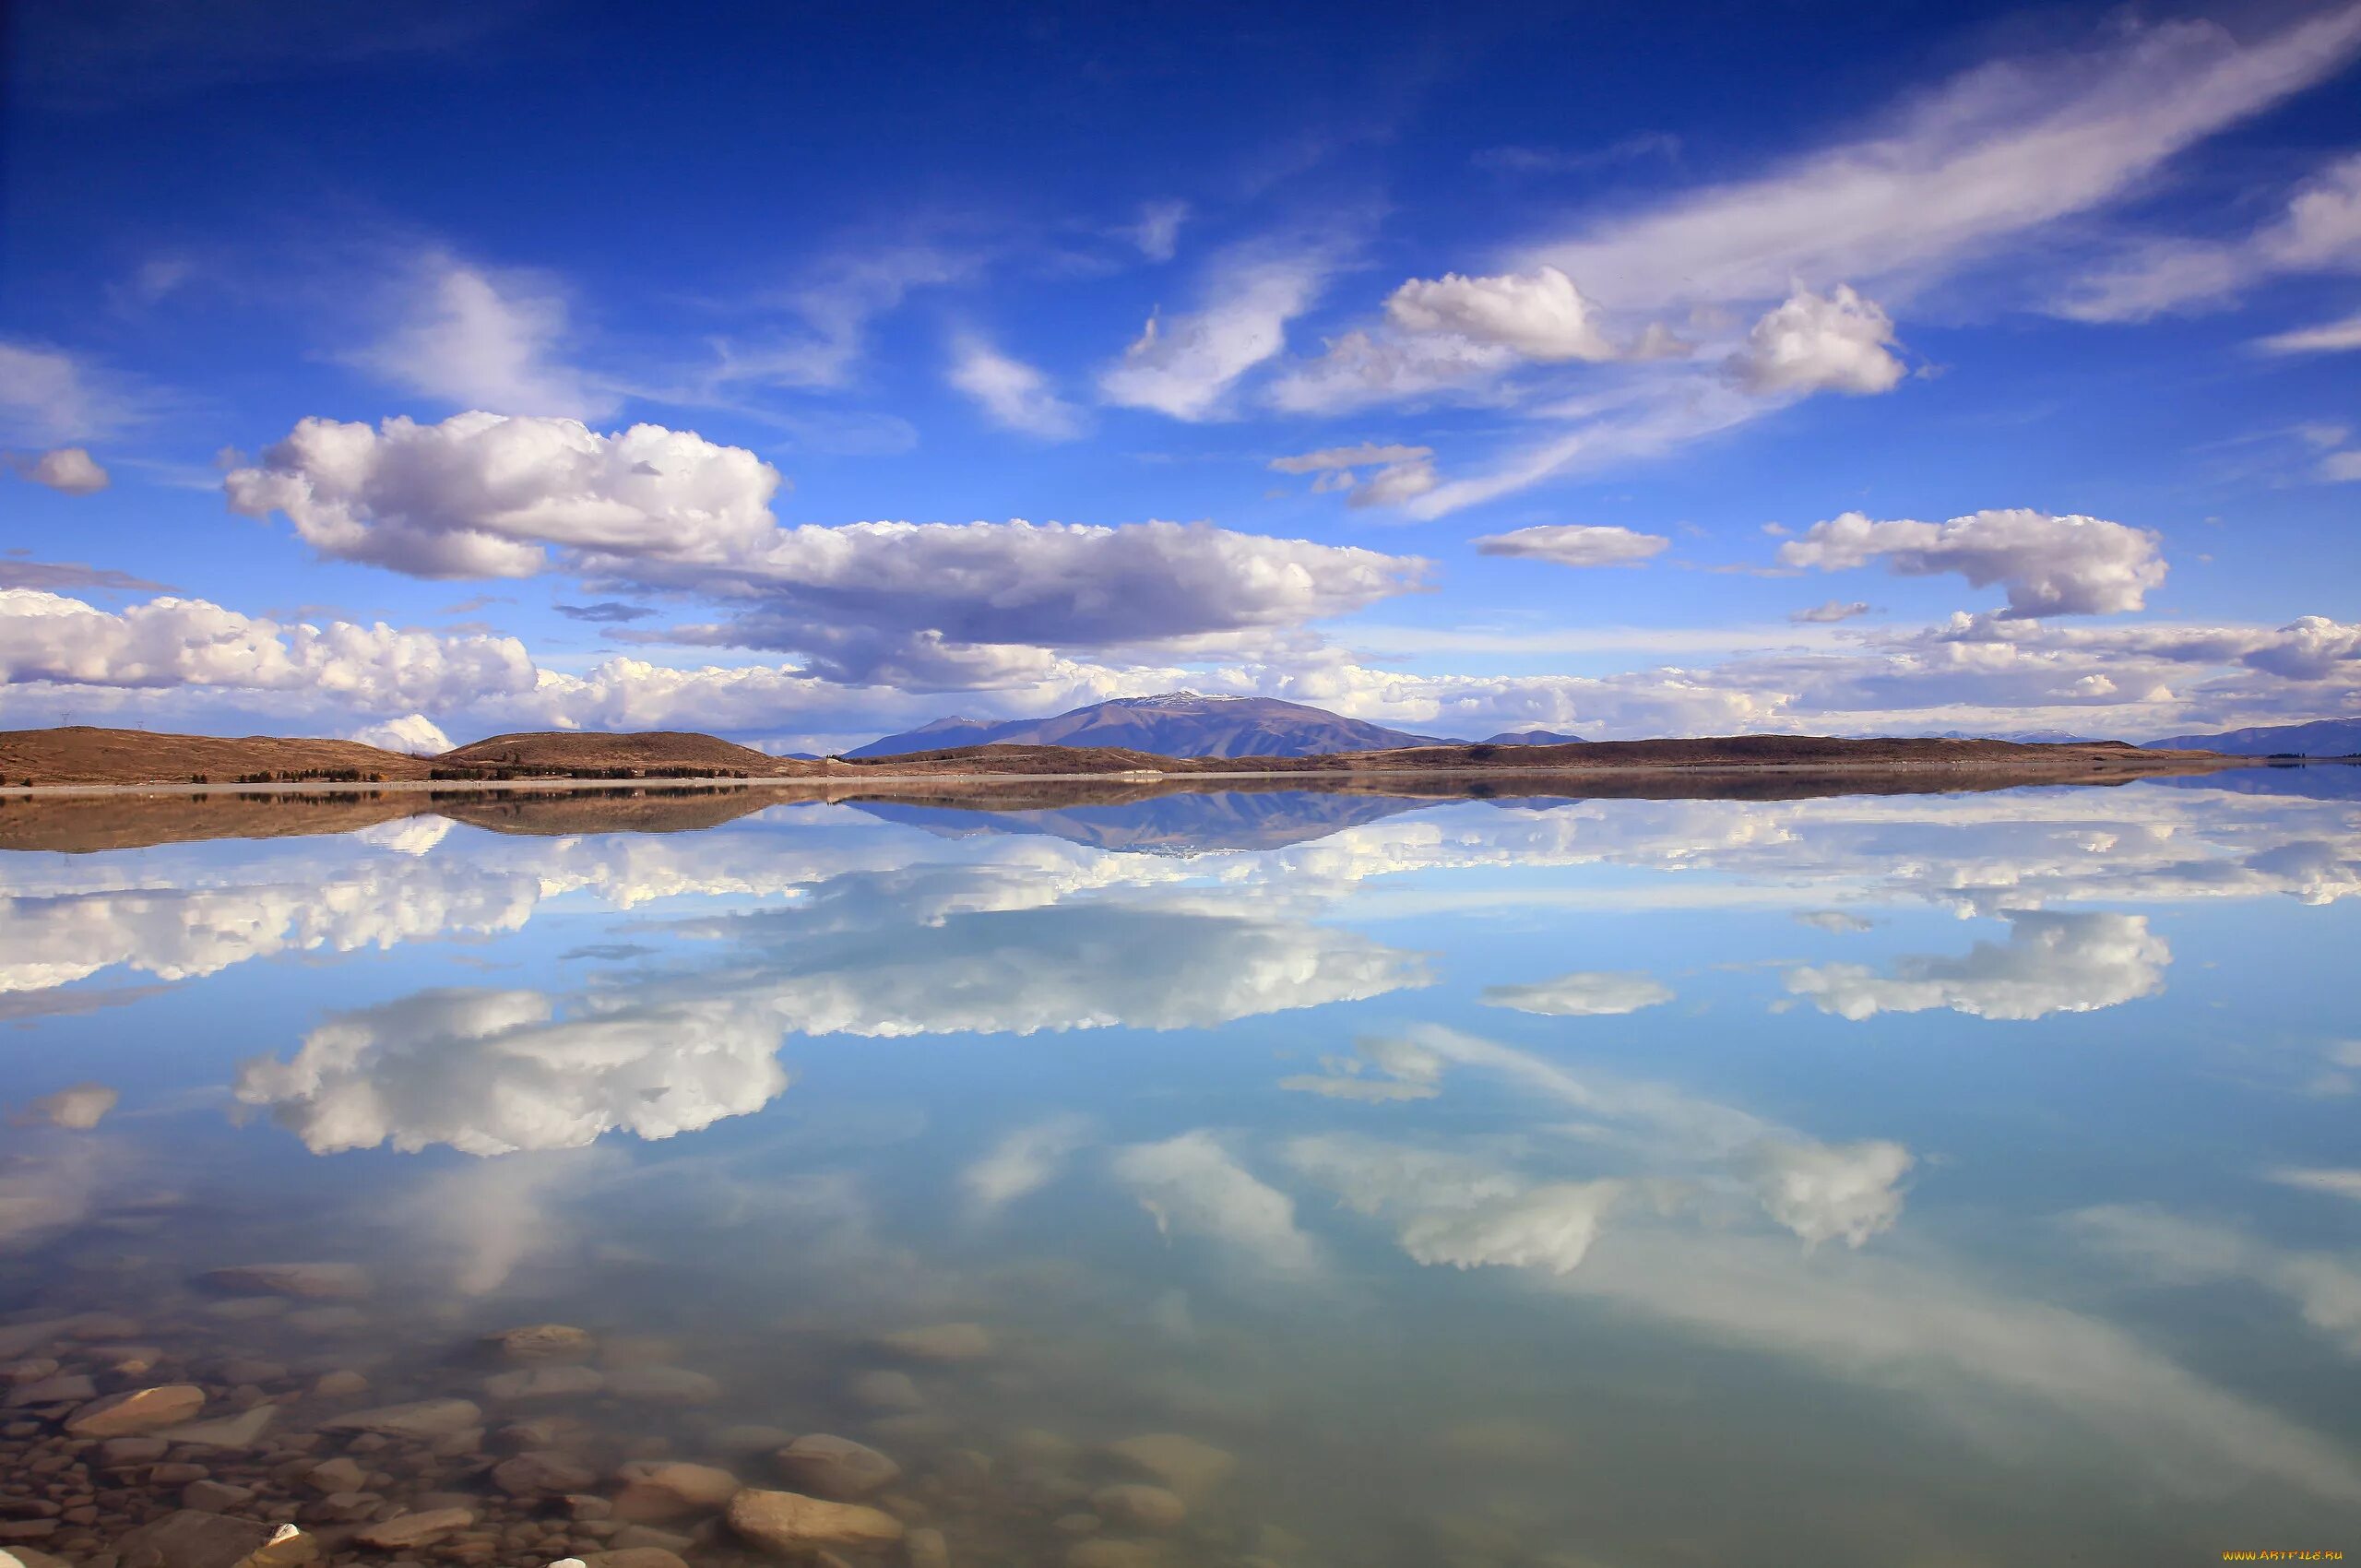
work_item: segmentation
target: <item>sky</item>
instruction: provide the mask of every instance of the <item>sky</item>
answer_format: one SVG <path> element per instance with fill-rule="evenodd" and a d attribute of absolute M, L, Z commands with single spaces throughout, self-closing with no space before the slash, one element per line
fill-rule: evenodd
<path fill-rule="evenodd" d="M 0 159 L 0 723 L 350 735 L 420 751 L 516 729 L 706 730 L 775 750 L 832 751 L 943 716 L 1025 717 L 1174 689 L 1281 697 L 1435 735 L 1547 727 L 1592 738 L 1744 732 L 2163 735 L 2361 713 L 2361 3 L 2176 6 L 708 6 L 657 22 L 644 8 L 540 0 L 326 8 L 279 0 L 29 0 L 9 8 Z"/>

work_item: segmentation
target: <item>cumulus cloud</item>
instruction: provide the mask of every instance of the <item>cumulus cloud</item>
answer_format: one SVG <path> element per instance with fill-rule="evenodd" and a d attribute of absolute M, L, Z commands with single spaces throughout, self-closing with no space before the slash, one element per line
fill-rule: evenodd
<path fill-rule="evenodd" d="M 1250 1173 L 1212 1133 L 1199 1130 L 1157 1143 L 1131 1146 L 1118 1151 L 1112 1161 L 1113 1175 L 1154 1218 L 1160 1233 L 1206 1238 L 1229 1247 L 1273 1271 L 1298 1276 L 1317 1268 L 1320 1254 L 1313 1241 L 1296 1225 L 1293 1199 Z"/>
<path fill-rule="evenodd" d="M 1906 374 L 1902 362 L 1892 352 L 1893 324 L 1883 309 L 1841 283 L 1825 297 L 1802 288 L 1759 319 L 1730 362 L 1732 372 L 1747 389 L 1761 394 L 1809 393 L 1824 390 L 1868 396 L 1890 391 Z"/>
<path fill-rule="evenodd" d="M 1053 394 L 1047 376 L 1038 368 L 1003 354 L 978 335 L 965 334 L 955 339 L 948 378 L 952 386 L 976 401 L 988 416 L 1000 426 L 1047 440 L 1071 440 L 1084 433 L 1081 410 Z"/>
<path fill-rule="evenodd" d="M 1484 1004 L 1546 1016 L 1574 1016 L 1625 1015 L 1674 1000 L 1675 992 L 1644 971 L 1577 971 L 1540 982 L 1487 986 L 1479 997 Z"/>
<path fill-rule="evenodd" d="M 1642 533 L 1618 526 L 1575 525 L 1541 525 L 1478 538 L 1475 541 L 1480 554 L 1533 558 L 1575 567 L 1638 564 L 1669 548 L 1669 538 Z"/>
<path fill-rule="evenodd" d="M 376 427 L 309 417 L 252 465 L 233 469 L 222 481 L 231 509 L 260 519 L 279 512 L 321 553 L 430 577 L 528 576 L 548 564 L 547 546 L 706 559 L 757 544 L 776 529 L 767 506 L 780 476 L 748 450 L 710 444 L 695 434 L 644 424 L 602 436 L 572 419 L 469 412 L 429 426 L 397 416 Z"/>
<path fill-rule="evenodd" d="M 1872 607 L 1865 601 L 1844 601 L 1833 599 L 1819 605 L 1789 612 L 1788 620 L 1800 624 L 1836 624 L 1872 613 Z"/>
<path fill-rule="evenodd" d="M 1330 252 L 1317 250 L 1235 252 L 1216 268 L 1198 310 L 1168 317 L 1151 317 L 1142 334 L 1099 378 L 1100 394 L 1110 404 L 1153 410 L 1179 420 L 1196 422 L 1226 416 L 1229 393 L 1240 378 L 1284 350 L 1286 325 L 1313 304 L 1335 262 Z"/>
<path fill-rule="evenodd" d="M 1556 265 L 1611 306 L 1626 310 L 1778 298 L 1797 278 L 1817 287 L 1847 279 L 1891 293 L 1985 255 L 2000 241 L 2119 197 L 2174 154 L 2332 76 L 2361 46 L 2361 9 L 2343 6 L 2242 40 L 2212 21 L 2188 20 L 2109 29 L 2106 44 L 2083 53 L 1989 63 L 1904 104 L 1880 133 L 1788 160 L 1757 178 L 1699 190 L 1526 249 L 1527 265 Z"/>
<path fill-rule="evenodd" d="M 84 447 L 58 447 L 35 456 L 11 456 L 8 466 L 21 478 L 70 495 L 91 494 L 108 488 L 111 475 Z"/>
<path fill-rule="evenodd" d="M 414 713 L 364 727 L 351 732 L 349 739 L 391 751 L 417 755 L 436 755 L 453 749 L 453 742 L 440 728 L 422 715 Z"/>
<path fill-rule="evenodd" d="M 469 703 L 489 695 L 531 691 L 537 674 L 521 644 L 512 638 L 397 630 L 385 624 L 283 625 L 195 600 L 160 597 L 111 613 L 72 598 L 33 589 L 0 589 L 0 683 L 34 683 L 159 689 L 184 686 L 306 694 L 366 708 L 421 708 Z"/>
<path fill-rule="evenodd" d="M 286 1062 L 262 1056 L 241 1064 L 234 1091 L 241 1103 L 264 1108 L 317 1154 L 390 1145 L 408 1153 L 439 1144 L 479 1156 L 585 1146 L 612 1130 L 658 1140 L 760 1109 L 787 1087 L 788 1075 L 775 1059 L 782 1026 L 769 1011 L 736 999 L 583 1001 L 572 1016 L 561 1016 L 552 997 L 534 991 L 444 990 L 338 1016 L 312 1031 Z"/>
<path fill-rule="evenodd" d="M 2027 508 L 1987 509 L 1939 524 L 1911 520 L 1875 521 L 1856 511 L 1814 525 L 1802 538 L 1784 542 L 1778 554 L 1782 565 L 1827 571 L 1851 569 L 1881 558 L 1897 576 L 1958 574 L 1978 588 L 1999 583 L 2007 589 L 2009 616 L 2029 618 L 2060 614 L 2110 614 L 2142 609 L 2146 593 L 2162 586 L 2166 571 L 2155 532 L 2082 515 L 2052 515 Z"/>
<path fill-rule="evenodd" d="M 1404 1223 L 1399 1238 L 1405 1252 L 1418 1263 L 1466 1269 L 1487 1265 L 1533 1268 L 1561 1277 L 1580 1265 L 1598 1234 L 1603 1219 L 1623 1192 L 1621 1182 L 1555 1182 L 1460 1208 L 1438 1210 L 1414 1215 Z"/>
<path fill-rule="evenodd" d="M 1915 1162 L 1906 1147 L 1883 1139 L 1839 1146 L 1768 1141 L 1755 1152 L 1752 1168 L 1765 1212 L 1811 1247 L 1839 1238 L 1857 1250 L 1894 1224 L 1904 1204 L 1901 1182 Z"/>
<path fill-rule="evenodd" d="M 568 303 L 563 292 L 546 279 L 517 272 L 494 272 L 436 252 L 417 259 L 404 285 L 400 324 L 354 360 L 396 385 L 462 408 L 504 414 L 585 420 L 610 415 L 621 401 L 613 390 L 558 358 L 568 332 Z"/>
<path fill-rule="evenodd" d="M 1520 362 L 1513 349 L 1450 335 L 1430 335 L 1355 329 L 1326 341 L 1321 356 L 1294 364 L 1269 386 L 1270 405 L 1283 412 L 1314 415 L 1335 414 L 1382 402 L 1417 400 L 1441 395 L 1475 396 L 1489 382 Z"/>
<path fill-rule="evenodd" d="M 2164 938 L 2150 932 L 2146 916 L 2098 911 L 2051 911 L 2022 909 L 2002 912 L 2010 931 L 2006 944 L 1978 943 L 1963 957 L 1913 955 L 1896 959 L 1886 975 L 1855 963 L 1797 968 L 1785 976 L 1786 988 L 1827 1013 L 1858 1021 L 1884 1012 L 1913 1013 L 1940 1008 L 1987 1019 L 2031 1020 L 2059 1012 L 2091 1012 L 2133 1001 L 2160 991 L 2172 954 Z"/>
<path fill-rule="evenodd" d="M 1545 265 L 1529 273 L 1478 277 L 1447 274 L 1439 279 L 1406 281 L 1387 299 L 1385 310 L 1391 321 L 1405 331 L 1453 336 L 1510 350 L 1528 360 L 1545 362 L 1608 360 L 1619 352 L 1603 332 L 1597 309 L 1562 270 Z"/>

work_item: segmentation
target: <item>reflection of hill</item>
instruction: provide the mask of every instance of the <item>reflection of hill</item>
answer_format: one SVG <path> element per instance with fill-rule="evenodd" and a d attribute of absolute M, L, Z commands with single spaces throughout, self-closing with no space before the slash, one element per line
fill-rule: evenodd
<path fill-rule="evenodd" d="M 2326 761 L 2240 768 L 2202 776 L 2178 776 L 2157 778 L 2158 783 L 2252 795 L 2281 796 L 2327 800 L 2361 800 L 2361 766 Z"/>
<path fill-rule="evenodd" d="M 1436 803 L 1433 800 L 1383 795 L 1288 790 L 1257 793 L 1235 790 L 1172 792 L 1127 802 L 1082 802 L 1065 807 L 1029 807 L 991 811 L 875 800 L 854 801 L 859 809 L 884 819 L 951 837 L 978 833 L 1040 834 L 1104 849 L 1178 853 L 1222 849 L 1269 849 L 1306 841 Z"/>
<path fill-rule="evenodd" d="M 962 777 L 864 780 L 844 778 L 730 785 L 654 785 L 598 790 L 466 788 L 325 793 L 116 795 L 0 800 L 0 849 L 84 852 L 192 840 L 340 833 L 409 816 L 441 816 L 504 833 L 531 836 L 677 831 L 718 825 L 788 802 L 908 807 L 942 814 L 930 830 L 948 829 L 952 814 L 1036 814 L 1042 826 L 997 831 L 1035 831 L 1113 849 L 1275 848 L 1442 801 L 1485 800 L 1548 806 L 1583 799 L 1793 801 L 1832 797 L 1983 793 L 2032 785 L 2117 785 L 2169 776 L 2114 769 L 2085 775 L 1994 764 L 1975 768 L 1793 766 L 1611 771 L 1548 770 L 1273 776 L 1265 778 Z M 1146 804 L 1173 815 L 1138 819 L 1111 814 Z M 2244 769 L 2188 778 L 2190 784 L 2255 774 Z"/>

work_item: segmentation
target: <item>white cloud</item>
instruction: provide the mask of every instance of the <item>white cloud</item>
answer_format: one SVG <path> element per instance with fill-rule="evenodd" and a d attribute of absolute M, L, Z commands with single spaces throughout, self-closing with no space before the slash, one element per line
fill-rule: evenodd
<path fill-rule="evenodd" d="M 19 477 L 70 495 L 92 494 L 107 488 L 111 479 L 106 469 L 80 446 L 58 447 L 34 457 L 11 457 L 8 465 Z"/>
<path fill-rule="evenodd" d="M 1433 488 L 1437 481 L 1430 447 L 1395 444 L 1363 444 L 1358 446 L 1327 448 L 1271 460 L 1270 469 L 1288 474 L 1317 474 L 1312 489 L 1316 492 L 1348 491 L 1353 506 L 1399 504 Z M 1363 484 L 1357 469 L 1373 466 L 1377 471 Z"/>
<path fill-rule="evenodd" d="M 1450 336 L 1509 349 L 1524 358 L 1541 362 L 1609 360 L 1619 353 L 1603 331 L 1596 304 L 1584 298 L 1572 279 L 1554 267 L 1543 266 L 1529 273 L 1475 278 L 1450 273 L 1438 279 L 1406 281 L 1386 300 L 1388 317 L 1405 331 Z"/>
<path fill-rule="evenodd" d="M 129 423 L 136 414 L 133 399 L 82 360 L 65 351 L 28 342 L 0 339 L 0 440 L 42 445 L 102 437 Z"/>
<path fill-rule="evenodd" d="M 1327 416 L 1382 402 L 1413 400 L 1443 394 L 1470 397 L 1480 395 L 1488 384 L 1520 362 L 1515 351 L 1501 345 L 1479 343 L 1453 335 L 1403 334 L 1354 329 L 1326 341 L 1322 356 L 1292 365 L 1269 389 L 1270 405 L 1283 412 Z"/>
<path fill-rule="evenodd" d="M 2278 219 L 2235 243 L 2152 242 L 2112 266 L 2081 280 L 2058 308 L 2060 315 L 2087 321 L 2141 321 L 2168 312 L 2220 305 L 2259 280 L 2287 274 L 2361 270 L 2361 154 L 2342 159 L 2299 186 Z"/>
<path fill-rule="evenodd" d="M 2302 1190 L 2361 1201 L 2361 1169 L 2280 1169 L 2270 1173 L 2271 1181 Z"/>
<path fill-rule="evenodd" d="M 2058 1012 L 2092 1012 L 2146 997 L 2161 989 L 2173 955 L 2164 938 L 2150 932 L 2146 916 L 2106 911 L 2004 910 L 2010 932 L 2005 945 L 1978 941 L 1963 957 L 1913 955 L 1895 959 L 1888 975 L 1854 963 L 1790 969 L 1784 980 L 1789 992 L 1809 999 L 1821 1011 L 1858 1021 L 1883 1012 L 1913 1013 L 1940 1008 L 1987 1019 L 2030 1020 Z"/>
<path fill-rule="evenodd" d="M 1120 232 L 1137 248 L 1145 258 L 1153 262 L 1169 262 L 1177 252 L 1179 232 L 1192 212 L 1188 203 L 1176 199 L 1160 199 L 1141 204 L 1137 221 Z"/>
<path fill-rule="evenodd" d="M 457 406 L 501 414 L 584 420 L 607 416 L 620 404 L 615 391 L 557 358 L 567 338 L 569 308 L 564 293 L 547 280 L 521 272 L 493 272 L 436 252 L 418 258 L 403 286 L 402 322 L 383 339 L 353 357 L 357 362 L 401 386 Z"/>
<path fill-rule="evenodd" d="M 1542 525 L 1477 538 L 1474 542 L 1484 555 L 1536 558 L 1574 567 L 1637 564 L 1665 551 L 1671 542 L 1667 537 L 1644 534 L 1619 526 L 1571 525 Z"/>
<path fill-rule="evenodd" d="M 1291 475 L 1355 469 L 1363 467 L 1382 467 L 1429 458 L 1434 454 L 1431 447 L 1412 445 L 1364 443 L 1359 445 L 1326 448 L 1272 459 L 1267 466 L 1274 471 Z"/>
<path fill-rule="evenodd" d="M 1440 1093 L 1440 1082 L 1446 1064 L 1442 1057 L 1412 1039 L 1374 1036 L 1358 1041 L 1354 1056 L 1323 1055 L 1320 1075 L 1295 1075 L 1280 1080 L 1281 1089 L 1319 1094 L 1333 1099 L 1370 1103 L 1382 1103 L 1432 1099 Z"/>
<path fill-rule="evenodd" d="M 1865 601 L 1844 601 L 1833 599 L 1817 606 L 1790 612 L 1789 621 L 1804 624 L 1823 624 L 1839 623 L 1872 613 L 1872 607 Z"/>
<path fill-rule="evenodd" d="M 1980 588 L 1997 582 L 2005 586 L 2011 617 L 2117 613 L 2143 608 L 2145 593 L 2162 586 L 2166 571 L 2155 532 L 2085 516 L 2056 516 L 2026 508 L 1985 509 L 1939 524 L 1911 520 L 1874 521 L 1856 511 L 1814 525 L 1804 537 L 1783 543 L 1778 555 L 1782 565 L 1831 571 L 1856 568 L 1881 557 L 1898 576 L 1957 573 Z"/>
<path fill-rule="evenodd" d="M 540 992 L 445 990 L 337 1016 L 310 1033 L 289 1061 L 259 1057 L 241 1064 L 234 1093 L 242 1103 L 264 1108 L 317 1154 L 380 1146 L 412 1153 L 438 1144 L 480 1156 L 585 1146 L 611 1130 L 658 1140 L 758 1110 L 787 1087 L 788 1075 L 775 1059 L 783 1023 L 771 1010 L 724 995 L 697 999 L 583 999 L 573 1016 L 560 1017 L 552 1000 Z"/>
<path fill-rule="evenodd" d="M 231 470 L 222 483 L 232 510 L 259 519 L 278 511 L 320 552 L 428 577 L 528 576 L 547 565 L 546 546 L 706 559 L 757 544 L 776 530 L 767 506 L 780 476 L 751 452 L 647 423 L 604 436 L 570 419 L 468 412 L 428 426 L 397 416 L 377 427 L 308 417 L 253 465 Z"/>
<path fill-rule="evenodd" d="M 1088 1135 L 1088 1123 L 1078 1116 L 1061 1116 L 1014 1130 L 999 1140 L 986 1155 L 961 1171 L 958 1181 L 977 1207 L 986 1211 L 998 1209 L 1049 1184 Z"/>
<path fill-rule="evenodd" d="M 2361 1267 L 2336 1254 L 2284 1248 L 2260 1239 L 2248 1228 L 2234 1229 L 2187 1219 L 2151 1206 L 2103 1206 L 2077 1211 L 2066 1218 L 2079 1237 L 2145 1269 L 2161 1283 L 2178 1286 L 2234 1284 L 2264 1289 L 2286 1298 L 2308 1325 L 2336 1342 L 2347 1357 L 2361 1358 Z"/>
<path fill-rule="evenodd" d="M 979 337 L 968 333 L 955 339 L 949 378 L 951 385 L 975 400 L 993 422 L 1006 428 L 1048 440 L 1071 440 L 1083 434 L 1083 419 L 1079 409 L 1055 396 L 1045 374 L 1039 369 L 1003 354 Z"/>
<path fill-rule="evenodd" d="M 1730 362 L 1733 374 L 1750 391 L 1769 395 L 1833 391 L 1856 395 L 1875 395 L 1892 390 L 1905 374 L 1905 367 L 1891 350 L 1894 339 L 1892 321 L 1880 307 L 1841 282 L 1825 297 L 1802 288 L 1759 319 Z"/>
<path fill-rule="evenodd" d="M 419 755 L 438 754 L 453 749 L 453 742 L 438 726 L 422 715 L 414 713 L 363 727 L 350 733 L 349 739 L 387 750 Z"/>
<path fill-rule="evenodd" d="M 1320 1253 L 1311 1240 L 1296 1224 L 1293 1200 L 1246 1170 L 1210 1132 L 1197 1131 L 1157 1143 L 1130 1146 L 1117 1152 L 1111 1163 L 1115 1177 L 1154 1218 L 1161 1233 L 1204 1237 L 1233 1248 L 1265 1267 L 1285 1274 L 1306 1274 L 1318 1266 Z"/>
<path fill-rule="evenodd" d="M 1286 325 L 1314 303 L 1335 260 L 1324 250 L 1235 252 L 1216 269 L 1200 308 L 1191 313 L 1150 319 L 1141 337 L 1098 378 L 1101 394 L 1109 404 L 1154 410 L 1175 419 L 1195 422 L 1226 416 L 1229 391 L 1244 374 L 1284 350 Z"/>
<path fill-rule="evenodd" d="M 1576 1016 L 1624 1015 L 1673 1001 L 1676 992 L 1644 971 L 1576 971 L 1542 982 L 1487 986 L 1479 998 L 1484 1004 L 1546 1016 Z"/>
<path fill-rule="evenodd" d="M 184 686 L 303 694 L 367 709 L 431 707 L 533 689 L 535 671 L 522 646 L 513 638 L 399 631 L 385 624 L 287 625 L 238 613 L 202 600 L 160 597 L 110 613 L 71 598 L 31 589 L 0 589 L 0 684 L 34 683 L 160 689 Z"/>
<path fill-rule="evenodd" d="M 2112 28 L 2106 45 L 2080 54 L 1993 62 L 1904 107 L 1884 132 L 1791 160 L 1757 179 L 1706 188 L 1526 249 L 1525 265 L 1554 264 L 1614 308 L 1776 299 L 1795 279 L 1818 288 L 1846 279 L 1892 293 L 1990 253 L 2000 242 L 2121 196 L 2173 155 L 2330 77 L 2361 46 L 2361 9 L 2347 5 L 2242 42 L 2209 20 Z"/>
<path fill-rule="evenodd" d="M 1883 1139 L 1840 1146 L 1773 1141 L 1764 1144 L 1754 1155 L 1754 1172 L 1763 1209 L 1777 1222 L 1813 1247 L 1837 1238 L 1857 1250 L 1895 1224 L 1905 1199 L 1899 1183 L 1916 1162 L 1906 1147 Z"/>
<path fill-rule="evenodd" d="M 2259 339 L 2255 347 L 2266 352 L 2279 354 L 2346 351 L 2361 349 L 2361 314 L 2311 327 L 2288 331 Z"/>
<path fill-rule="evenodd" d="M 1399 1239 L 1406 1253 L 1420 1264 L 1466 1269 L 1482 1266 L 1530 1267 L 1562 1277 L 1580 1265 L 1598 1234 L 1603 1219 L 1622 1194 L 1624 1183 L 1613 1181 L 1541 1184 L 1510 1196 L 1485 1200 L 1465 1207 L 1433 1210 L 1410 1216 L 1403 1224 Z"/>

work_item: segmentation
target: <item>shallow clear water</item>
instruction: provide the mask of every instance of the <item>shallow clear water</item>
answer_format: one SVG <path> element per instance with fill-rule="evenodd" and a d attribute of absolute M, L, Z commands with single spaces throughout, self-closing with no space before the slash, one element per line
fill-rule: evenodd
<path fill-rule="evenodd" d="M 1916 1564 L 2216 1562 L 2228 1550 L 2361 1549 L 2361 1134 L 2355 1131 L 2361 814 L 2343 774 L 2317 771 L 2089 788 L 1803 800 L 1401 800 L 1282 792 L 985 812 L 927 805 L 653 803 L 635 832 L 543 805 L 389 817 L 358 830 L 0 855 L 0 1328 L 104 1311 L 163 1371 L 100 1373 L 101 1392 L 172 1374 L 209 1388 L 209 1415 L 271 1399 L 285 1406 L 255 1464 L 337 1446 L 268 1448 L 340 1410 L 444 1394 L 481 1402 L 490 1432 L 442 1467 L 441 1490 L 470 1491 L 521 1416 L 598 1467 L 659 1453 L 781 1485 L 745 1424 L 863 1438 L 905 1467 L 884 1502 L 944 1532 L 954 1563 L 1061 1562 L 1079 1538 L 1143 1540 L 1171 1564 Z M 504 1407 L 477 1336 L 545 1320 L 591 1330 L 606 1369 L 657 1362 L 716 1378 L 702 1404 L 594 1394 Z M 1092 1488 L 1141 1477 L 1104 1445 L 1146 1432 L 1183 1433 L 1236 1458 L 1171 1531 L 1081 1524 Z M 362 1264 L 374 1292 L 335 1305 L 206 1285 L 205 1270 L 285 1259 Z M 949 1323 L 981 1324 L 987 1354 L 931 1361 L 873 1344 L 881 1332 Z M 502 1561 L 578 1549 L 561 1511 L 497 1542 Z M 303 808 L 213 804 L 236 826 L 300 826 Z M 26 1542 L 88 1557 L 113 1515 Z M 735 1561 L 736 1544 L 690 1517 L 691 1562 Z M 313 1394 L 329 1370 L 363 1372 L 366 1396 Z M 42 818 L 14 806 L 9 843 L 44 842 Z"/>

